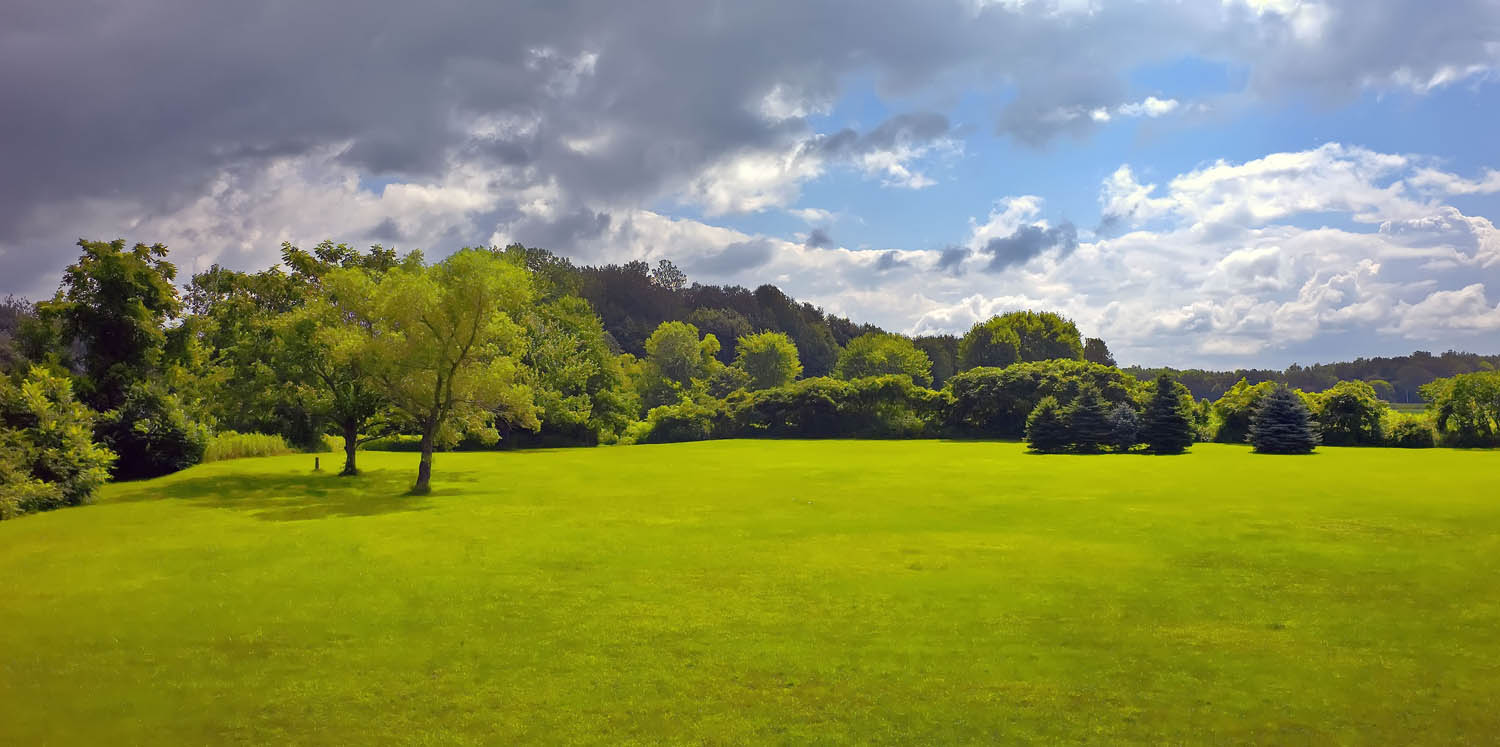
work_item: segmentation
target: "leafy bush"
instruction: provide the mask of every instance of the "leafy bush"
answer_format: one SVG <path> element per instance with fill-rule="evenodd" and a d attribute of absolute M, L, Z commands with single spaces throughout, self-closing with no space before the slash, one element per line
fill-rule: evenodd
<path fill-rule="evenodd" d="M 121 406 L 102 415 L 95 428 L 95 435 L 100 442 L 118 455 L 112 474 L 115 479 L 124 480 L 151 478 L 184 469 L 201 461 L 207 441 L 206 429 L 188 420 L 176 398 L 154 384 L 138 383 L 130 387 Z"/>
<path fill-rule="evenodd" d="M 273 456 L 293 453 L 293 449 L 284 438 L 278 435 L 254 433 L 244 433 L 228 430 L 213 435 L 208 441 L 204 450 L 202 459 L 205 463 L 239 458 Z"/>
<path fill-rule="evenodd" d="M 666 405 L 653 408 L 648 414 L 646 421 L 648 427 L 641 433 L 634 434 L 637 443 L 664 443 L 706 440 L 715 436 L 721 420 L 721 411 L 715 407 L 690 400 L 684 400 L 674 405 Z"/>
<path fill-rule="evenodd" d="M 1326 390 L 1310 396 L 1314 415 L 1318 423 L 1322 443 L 1337 446 L 1362 445 L 1379 445 L 1385 441 L 1382 429 L 1382 418 L 1388 407 L 1379 400 L 1370 384 L 1360 381 L 1343 381 Z"/>
<path fill-rule="evenodd" d="M 69 380 L 36 366 L 19 387 L 0 378 L 0 518 L 9 518 L 26 513 L 91 502 L 95 490 L 108 479 L 108 469 L 115 456 L 92 441 L 93 413 L 75 399 Z"/>
<path fill-rule="evenodd" d="M 1387 430 L 1386 442 L 1389 446 L 1404 448 L 1431 448 L 1436 446 L 1437 438 L 1431 422 L 1421 417 L 1403 417 L 1394 421 Z"/>
<path fill-rule="evenodd" d="M 953 401 L 947 415 L 947 424 L 955 434 L 985 437 L 1018 438 L 1024 434 L 1027 418 L 1044 397 L 1051 396 L 1062 406 L 1069 405 L 1085 385 L 1095 387 L 1109 404 L 1134 403 L 1141 384 L 1115 368 L 1079 360 L 1057 359 L 1046 361 L 1016 364 L 1003 368 L 976 368 L 957 374 L 948 380 L 944 388 Z"/>
<path fill-rule="evenodd" d="M 1433 413 L 1435 426 L 1442 444 L 1461 447 L 1478 447 L 1500 445 L 1500 372 L 1487 371 L 1460 375 L 1435 380 L 1420 389 L 1422 395 L 1429 403 L 1429 411 Z"/>
<path fill-rule="evenodd" d="M 731 415 L 729 426 L 731 435 L 817 438 L 834 437 L 907 438 L 936 435 L 948 400 L 944 394 L 916 385 L 905 375 L 884 375 L 845 381 L 820 377 L 795 382 L 788 386 L 754 392 L 726 403 Z"/>

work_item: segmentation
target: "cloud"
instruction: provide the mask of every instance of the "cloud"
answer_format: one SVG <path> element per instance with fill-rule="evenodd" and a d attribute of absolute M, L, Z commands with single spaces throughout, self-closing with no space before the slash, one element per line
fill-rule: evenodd
<path fill-rule="evenodd" d="M 825 248 L 835 245 L 832 239 L 824 228 L 814 228 L 808 235 L 803 245 L 812 248 Z"/>
<path fill-rule="evenodd" d="M 990 239 L 978 253 L 990 257 L 985 269 L 997 272 L 1016 265 L 1024 264 L 1050 250 L 1056 250 L 1059 256 L 1065 256 L 1077 248 L 1077 231 L 1071 223 L 1065 222 L 1055 227 L 1032 225 L 1022 226 L 1008 236 Z"/>

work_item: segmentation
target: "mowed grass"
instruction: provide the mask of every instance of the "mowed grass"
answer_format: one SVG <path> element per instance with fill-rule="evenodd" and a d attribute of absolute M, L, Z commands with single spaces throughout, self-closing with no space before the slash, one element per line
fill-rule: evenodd
<path fill-rule="evenodd" d="M 1097 741 L 1322 743 L 1493 743 L 1500 724 L 1500 452 L 1323 448 L 1314 457 L 1260 457 L 1239 446 L 1198 445 L 1186 456 L 1033 456 L 1014 443 L 737 441 L 538 452 L 438 454 L 433 496 L 401 497 L 415 470 L 415 454 L 363 453 L 363 478 L 310 473 L 311 455 L 212 463 L 157 481 L 111 486 L 99 504 L 0 523 L 0 744 L 176 743 L 835 742 Z"/>

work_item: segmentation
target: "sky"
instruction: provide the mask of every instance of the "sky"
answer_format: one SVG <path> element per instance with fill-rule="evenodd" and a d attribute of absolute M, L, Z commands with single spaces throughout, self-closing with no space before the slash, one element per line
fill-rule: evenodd
<path fill-rule="evenodd" d="M 1122 364 L 1270 368 L 1430 349 L 1500 353 L 1500 30 L 1500 1 L 1476 0 L 810 0 L 755 3 L 710 0 L 250 3 L 191 0 L 11 0 L 0 15 L 0 294 L 50 298 L 81 237 L 167 243 L 184 279 L 215 264 L 254 271 L 276 263 L 283 240 L 306 247 L 325 239 L 444 255 L 463 246 L 526 243 L 590 264 L 670 258 L 696 282 L 778 286 L 829 311 L 907 334 L 960 333 L 993 314 L 1024 308 L 1060 311 L 1108 343 Z"/>

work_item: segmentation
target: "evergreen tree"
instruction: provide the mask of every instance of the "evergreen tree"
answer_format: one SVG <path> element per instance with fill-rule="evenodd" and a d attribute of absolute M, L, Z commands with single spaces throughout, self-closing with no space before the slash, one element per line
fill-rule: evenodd
<path fill-rule="evenodd" d="M 1101 445 L 1109 441 L 1111 430 L 1109 403 L 1103 399 L 1097 387 L 1085 383 L 1071 404 L 1066 409 L 1066 417 L 1071 433 L 1073 443 L 1079 451 L 1087 453 L 1097 452 Z"/>
<path fill-rule="evenodd" d="M 1158 454 L 1178 454 L 1186 450 L 1193 441 L 1192 413 L 1186 389 L 1167 374 L 1162 374 L 1156 380 L 1151 400 L 1147 404 L 1144 422 L 1139 439 L 1147 445 L 1149 451 Z"/>
<path fill-rule="evenodd" d="M 1129 451 L 1138 442 L 1139 430 L 1139 421 L 1134 407 L 1126 403 L 1119 403 L 1111 409 L 1108 416 L 1109 426 L 1109 433 L 1107 441 L 1112 447 L 1121 452 Z"/>
<path fill-rule="evenodd" d="M 1065 412 L 1054 397 L 1048 396 L 1040 400 L 1027 419 L 1026 435 L 1028 443 L 1033 450 L 1042 453 L 1056 453 L 1065 450 L 1072 441 L 1072 437 Z"/>
<path fill-rule="evenodd" d="M 1266 396 L 1255 411 L 1250 430 L 1250 439 L 1256 452 L 1274 454 L 1310 454 L 1318 443 L 1318 435 L 1312 426 L 1310 413 L 1299 395 L 1283 385 Z"/>

